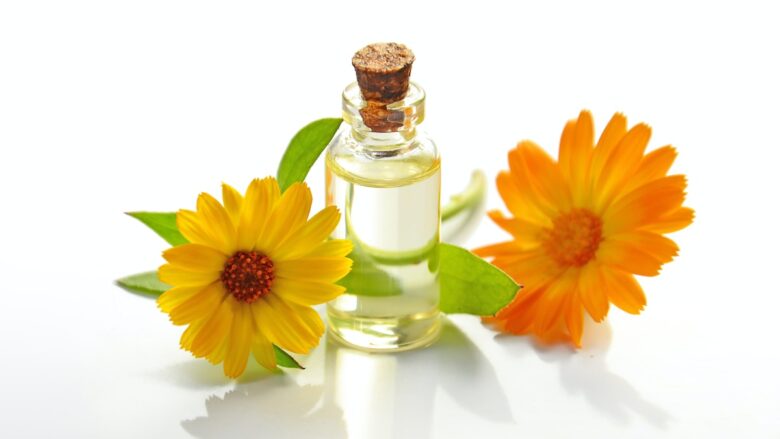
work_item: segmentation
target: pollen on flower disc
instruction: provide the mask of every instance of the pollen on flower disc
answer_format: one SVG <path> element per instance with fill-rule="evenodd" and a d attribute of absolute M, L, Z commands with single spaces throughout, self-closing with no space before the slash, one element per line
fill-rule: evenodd
<path fill-rule="evenodd" d="M 544 248 L 550 257 L 562 267 L 580 267 L 585 265 L 594 257 L 602 239 L 602 220 L 587 209 L 574 209 L 568 213 L 559 216 L 553 220 L 553 229 L 545 232 L 543 243 Z"/>
<path fill-rule="evenodd" d="M 239 301 L 250 304 L 270 293 L 274 277 L 274 265 L 270 258 L 263 254 L 256 252 L 249 252 L 239 251 L 232 255 L 225 263 L 220 279 L 227 291 Z"/>

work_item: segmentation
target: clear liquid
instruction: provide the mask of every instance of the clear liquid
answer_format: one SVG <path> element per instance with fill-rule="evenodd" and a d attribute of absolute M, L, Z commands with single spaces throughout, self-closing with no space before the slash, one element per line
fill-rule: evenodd
<path fill-rule="evenodd" d="M 428 345 L 436 339 L 440 326 L 438 304 L 439 298 L 438 261 L 436 257 L 436 245 L 439 241 L 440 217 L 440 166 L 438 160 L 404 160 L 381 163 L 381 178 L 373 179 L 359 178 L 343 169 L 332 157 L 328 156 L 326 164 L 327 202 L 339 208 L 342 213 L 341 222 L 332 237 L 352 240 L 355 248 L 352 255 L 354 263 L 352 272 L 343 282 L 348 291 L 328 304 L 329 332 L 337 341 L 369 351 L 398 351 Z M 360 166 L 357 160 L 348 166 Z"/>

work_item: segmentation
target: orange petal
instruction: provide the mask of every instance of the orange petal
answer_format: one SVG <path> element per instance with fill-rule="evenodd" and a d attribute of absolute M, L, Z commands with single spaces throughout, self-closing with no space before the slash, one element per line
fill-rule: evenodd
<path fill-rule="evenodd" d="M 640 164 L 651 135 L 651 128 L 644 124 L 638 124 L 633 127 L 620 141 L 607 160 L 594 186 L 594 208 L 597 214 L 603 212 L 619 193 L 624 186 L 636 172 Z"/>
<path fill-rule="evenodd" d="M 578 300 L 576 295 L 572 294 L 568 296 L 568 298 L 564 310 L 565 323 L 569 333 L 571 341 L 577 348 L 581 347 L 581 342 L 583 330 L 583 318 L 584 313 L 582 304 Z"/>
<path fill-rule="evenodd" d="M 609 237 L 609 239 L 630 246 L 647 253 L 663 263 L 669 262 L 678 254 L 679 248 L 674 241 L 659 234 L 645 231 L 633 231 L 614 235 Z"/>
<path fill-rule="evenodd" d="M 543 337 L 545 333 L 550 332 L 562 320 L 565 307 L 570 295 L 576 295 L 576 289 L 577 271 L 570 269 L 551 283 L 537 304 L 537 315 L 535 319 L 533 331 L 538 336 Z"/>
<path fill-rule="evenodd" d="M 592 116 L 586 109 L 580 113 L 578 120 L 569 122 L 563 132 L 561 139 L 559 153 L 559 162 L 562 173 L 571 188 L 574 205 L 582 206 L 589 191 L 589 172 L 593 149 L 594 133 Z"/>
<path fill-rule="evenodd" d="M 571 194 L 559 167 L 555 162 L 544 150 L 534 143 L 529 141 L 521 141 L 514 150 L 510 151 L 509 158 L 510 169 L 513 176 L 516 180 L 521 191 L 533 191 L 534 198 L 540 209 L 544 211 L 548 216 L 555 216 L 560 213 L 570 210 L 572 206 Z"/>
<path fill-rule="evenodd" d="M 639 275 L 648 276 L 657 276 L 661 267 L 664 262 L 631 243 L 619 241 L 608 237 L 599 247 L 596 254 L 596 260 L 600 263 Z"/>
<path fill-rule="evenodd" d="M 518 243 L 514 241 L 508 241 L 484 246 L 472 250 L 473 253 L 481 257 L 492 257 L 513 255 L 513 254 L 524 251 L 524 248 Z"/>
<path fill-rule="evenodd" d="M 609 303 L 606 289 L 601 278 L 600 267 L 595 261 L 591 261 L 580 270 L 580 274 L 578 288 L 580 301 L 594 321 L 598 322 L 602 321 L 607 314 L 609 309 Z"/>
<path fill-rule="evenodd" d="M 540 239 L 543 228 L 536 224 L 517 218 L 507 218 L 499 210 L 490 210 L 488 215 L 497 225 L 512 235 L 518 244 L 525 246 L 535 246 L 541 243 Z"/>
<path fill-rule="evenodd" d="M 546 226 L 551 224 L 548 214 L 543 211 L 539 206 L 537 201 L 532 198 L 532 192 L 530 189 L 522 190 L 518 187 L 518 182 L 509 172 L 503 171 L 498 174 L 496 181 L 497 189 L 508 210 L 516 217 L 539 225 Z"/>
<path fill-rule="evenodd" d="M 666 214 L 642 226 L 641 229 L 652 232 L 665 234 L 666 233 L 671 233 L 682 229 L 691 224 L 694 218 L 694 211 L 691 209 L 686 207 L 682 207 Z"/>
<path fill-rule="evenodd" d="M 603 232 L 606 236 L 641 227 L 658 221 L 671 212 L 680 208 L 685 198 L 686 178 L 681 175 L 662 177 L 640 187 L 622 197 L 605 211 L 603 217 L 604 221 Z"/>
<path fill-rule="evenodd" d="M 616 306 L 626 312 L 632 314 L 639 314 L 646 304 L 646 299 L 643 290 L 634 277 L 630 274 L 613 270 L 603 270 L 604 279 L 610 301 Z"/>
<path fill-rule="evenodd" d="M 627 131 L 627 121 L 625 116 L 620 113 L 615 113 L 603 131 L 593 152 L 590 175 L 592 181 L 597 181 L 600 177 L 607 161 L 616 147 Z"/>
<path fill-rule="evenodd" d="M 620 193 L 625 194 L 637 188 L 654 180 L 664 177 L 671 167 L 677 155 L 676 149 L 670 145 L 668 145 L 650 152 L 643 158 L 635 175 L 631 177 L 629 184 Z"/>

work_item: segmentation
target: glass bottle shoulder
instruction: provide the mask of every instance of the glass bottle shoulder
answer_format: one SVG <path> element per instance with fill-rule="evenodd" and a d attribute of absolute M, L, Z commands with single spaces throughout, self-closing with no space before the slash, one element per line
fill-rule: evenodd
<path fill-rule="evenodd" d="M 354 137 L 351 127 L 345 124 L 333 139 L 326 152 L 326 165 L 330 171 L 343 179 L 362 186 L 379 187 L 397 187 L 412 184 L 426 179 L 438 173 L 440 166 L 440 157 L 436 145 L 425 133 L 418 131 L 414 137 L 397 145 L 380 146 L 359 141 Z"/>

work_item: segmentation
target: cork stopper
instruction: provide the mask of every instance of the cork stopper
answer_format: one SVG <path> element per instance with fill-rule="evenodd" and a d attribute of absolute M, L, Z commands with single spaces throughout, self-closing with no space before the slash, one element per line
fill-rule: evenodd
<path fill-rule="evenodd" d="M 352 62 L 356 72 L 357 81 L 367 106 L 359 111 L 366 126 L 377 132 L 389 132 L 396 131 L 403 126 L 404 113 L 386 109 L 387 105 L 403 99 L 408 91 L 412 64 L 415 58 L 411 50 L 402 44 L 394 43 L 375 43 L 364 47 L 354 54 Z"/>

